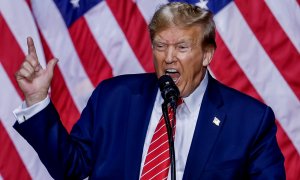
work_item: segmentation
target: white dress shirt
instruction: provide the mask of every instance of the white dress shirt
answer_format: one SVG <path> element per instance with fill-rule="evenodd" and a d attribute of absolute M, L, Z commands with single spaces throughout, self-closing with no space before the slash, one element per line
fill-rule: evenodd
<path fill-rule="evenodd" d="M 50 103 L 50 98 L 47 96 L 45 99 L 29 107 L 28 108 L 24 100 L 21 105 L 13 111 L 13 113 L 19 124 L 23 122 L 30 118 L 42 110 Z"/>
<path fill-rule="evenodd" d="M 182 179 L 186 163 L 194 132 L 198 117 L 200 108 L 204 93 L 207 87 L 208 81 L 207 71 L 204 78 L 201 82 L 200 85 L 196 88 L 194 92 L 187 97 L 183 99 L 184 103 L 177 107 L 176 114 L 176 129 L 174 143 L 175 148 L 176 168 L 176 179 L 180 180 Z M 159 120 L 161 118 L 162 114 L 161 104 L 163 103 L 163 99 L 159 91 L 158 91 L 155 102 L 148 128 L 144 145 L 141 165 L 140 172 L 140 177 L 142 171 L 145 160 L 150 143 L 155 130 Z M 168 180 L 171 180 L 170 169 L 169 171 Z"/>
<path fill-rule="evenodd" d="M 182 179 L 187 159 L 193 136 L 199 113 L 200 108 L 204 93 L 207 87 L 208 81 L 208 76 L 207 71 L 204 78 L 200 84 L 191 95 L 183 99 L 184 103 L 177 107 L 176 116 L 176 129 L 174 143 L 175 147 L 176 169 L 176 179 Z M 162 115 L 161 103 L 163 103 L 163 99 L 161 96 L 160 91 L 158 91 L 155 102 L 148 128 L 144 145 L 140 171 L 140 176 L 142 171 L 142 170 L 149 146 L 156 127 L 158 122 Z M 29 107 L 27 107 L 24 101 L 21 106 L 14 110 L 13 112 L 18 122 L 21 123 L 33 116 L 45 108 L 50 102 L 50 98 L 47 96 L 44 100 Z M 170 180 L 170 170 L 169 172 L 168 180 Z"/>

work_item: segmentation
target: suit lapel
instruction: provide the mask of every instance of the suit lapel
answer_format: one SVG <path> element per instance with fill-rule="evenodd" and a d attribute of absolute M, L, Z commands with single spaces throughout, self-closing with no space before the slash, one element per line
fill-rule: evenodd
<path fill-rule="evenodd" d="M 154 75 L 149 78 L 145 79 L 144 84 L 140 87 L 142 87 L 132 94 L 131 98 L 130 107 L 130 114 L 129 112 L 130 119 L 127 124 L 126 151 L 125 163 L 126 163 L 125 167 L 125 171 L 124 171 L 126 179 L 136 179 L 139 177 L 140 167 L 143 149 L 146 134 L 151 115 L 154 104 L 155 99 L 158 89 L 156 76 Z"/>
<path fill-rule="evenodd" d="M 209 157 L 216 140 L 221 129 L 225 121 L 226 113 L 222 110 L 223 104 L 222 98 L 218 88 L 217 82 L 209 75 L 209 80 L 207 88 L 203 98 L 194 134 L 187 161 L 184 174 L 183 179 L 198 179 Z M 216 117 L 220 122 L 219 127 L 217 122 L 213 122 Z"/>

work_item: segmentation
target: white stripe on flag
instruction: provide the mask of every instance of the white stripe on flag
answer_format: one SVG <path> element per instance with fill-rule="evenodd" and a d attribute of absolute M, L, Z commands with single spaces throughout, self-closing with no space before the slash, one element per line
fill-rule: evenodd
<path fill-rule="evenodd" d="M 103 2 L 99 3 L 85 14 L 84 16 L 91 31 L 98 45 L 101 49 L 107 60 L 112 68 L 114 76 L 122 74 L 142 73 L 144 70 L 138 60 L 131 48 L 123 32 L 120 28 L 108 6 L 106 2 L 102 1 Z M 100 23 L 104 26 L 99 26 Z"/>
<path fill-rule="evenodd" d="M 150 0 L 152 1 L 146 0 L 133 0 L 137 5 L 147 24 L 149 23 L 154 13 L 159 7 L 160 5 L 168 3 L 168 1 L 166 0 Z"/>
<path fill-rule="evenodd" d="M 1 121 L 9 136 L 13 142 L 15 146 L 31 177 L 35 179 L 52 179 L 45 167 L 41 162 L 37 154 L 34 149 L 30 146 L 26 140 L 17 133 L 12 127 L 16 120 L 11 111 L 21 104 L 21 100 L 16 91 L 14 87 L 10 81 L 2 65 L 0 63 L 0 80 L 1 84 L 0 93 L 0 117 Z"/>
<path fill-rule="evenodd" d="M 272 12 L 281 26 L 287 34 L 287 35 L 298 51 L 299 53 L 300 51 L 300 9 L 299 4 L 295 1 L 297 0 L 266 0 L 265 2 Z"/>
<path fill-rule="evenodd" d="M 44 68 L 46 64 L 46 62 L 44 56 L 44 52 L 42 47 L 37 29 L 33 18 L 30 10 L 28 6 L 24 0 L 17 0 L 19 4 L 15 4 L 15 1 L 5 0 L 1 0 L 0 3 L 0 11 L 2 14 L 11 31 L 16 39 L 24 54 L 27 54 L 27 47 L 26 38 L 29 36 L 33 37 L 35 44 L 36 49 L 39 59 L 40 63 Z"/>
<path fill-rule="evenodd" d="M 275 112 L 276 117 L 295 146 L 295 147 L 300 154 L 300 136 L 298 136 L 298 132 L 300 132 L 300 122 L 298 119 L 300 116 L 300 105 L 299 101 L 295 95 L 272 62 L 270 58 L 266 53 L 245 21 L 235 4 L 232 2 L 219 12 L 215 17 L 216 25 L 221 37 L 223 38 L 225 43 L 236 60 L 245 73 L 248 78 L 258 92 L 267 104 L 271 106 Z"/>
<path fill-rule="evenodd" d="M 86 103 L 94 88 L 88 76 L 83 68 L 77 53 L 75 49 L 66 26 L 59 11 L 53 1 L 49 0 L 32 0 L 32 8 L 40 29 L 53 55 L 59 59 L 58 65 L 64 78 L 69 91 L 80 113 L 86 105 Z"/>

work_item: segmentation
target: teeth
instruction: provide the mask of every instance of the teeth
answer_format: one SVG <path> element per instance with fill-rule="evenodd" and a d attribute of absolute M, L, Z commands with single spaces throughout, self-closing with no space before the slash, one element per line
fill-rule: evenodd
<path fill-rule="evenodd" d="M 172 73 L 176 73 L 178 71 L 175 69 L 167 69 L 166 72 Z"/>
<path fill-rule="evenodd" d="M 178 71 L 179 70 L 173 69 L 175 68 L 171 68 L 169 69 L 165 69 L 165 74 L 170 76 L 175 84 L 176 84 L 178 80 L 180 75 Z"/>

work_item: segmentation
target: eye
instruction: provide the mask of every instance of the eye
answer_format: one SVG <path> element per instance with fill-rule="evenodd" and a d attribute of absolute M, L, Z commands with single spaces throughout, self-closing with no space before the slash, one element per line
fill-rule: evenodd
<path fill-rule="evenodd" d="M 178 44 L 178 46 L 177 47 L 180 52 L 185 52 L 189 50 L 190 48 L 190 46 L 186 44 Z"/>
<path fill-rule="evenodd" d="M 154 43 L 154 48 L 159 51 L 163 51 L 166 50 L 167 46 L 166 44 L 162 43 Z"/>
<path fill-rule="evenodd" d="M 179 49 L 184 49 L 189 48 L 187 46 L 183 45 L 179 45 L 179 47 L 178 45 Z"/>

